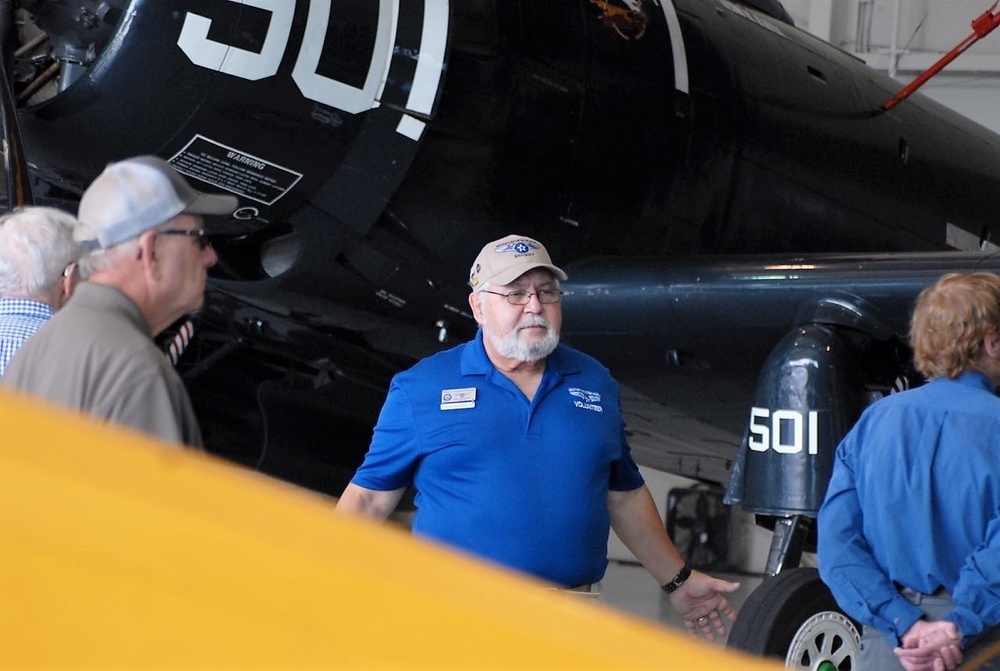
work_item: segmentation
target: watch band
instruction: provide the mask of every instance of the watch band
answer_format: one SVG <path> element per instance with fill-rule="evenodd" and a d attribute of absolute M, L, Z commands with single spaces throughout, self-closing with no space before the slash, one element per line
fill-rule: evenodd
<path fill-rule="evenodd" d="M 692 571 L 686 563 L 678 572 L 671 581 L 661 586 L 661 588 L 665 593 L 670 594 L 674 592 L 686 582 L 690 576 Z"/>

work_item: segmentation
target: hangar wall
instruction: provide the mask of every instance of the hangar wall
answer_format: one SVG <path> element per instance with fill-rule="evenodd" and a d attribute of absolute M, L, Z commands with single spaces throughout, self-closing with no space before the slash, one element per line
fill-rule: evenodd
<path fill-rule="evenodd" d="M 729 547 L 730 570 L 737 573 L 759 574 L 764 570 L 771 541 L 771 532 L 755 525 L 752 515 L 737 508 L 730 507 L 730 529 L 729 536 L 725 541 Z M 689 479 L 640 466 L 640 469 L 660 513 L 660 517 L 666 525 L 668 500 L 672 490 L 681 490 L 695 487 L 698 483 Z M 609 538 L 608 553 L 609 560 L 632 563 L 638 561 L 612 531 Z"/>
<path fill-rule="evenodd" d="M 990 9 L 991 0 L 806 0 L 782 0 L 797 26 L 854 55 L 874 68 L 887 73 L 905 86 L 954 48 L 973 34 L 972 22 Z M 1000 27 L 972 45 L 920 89 L 922 93 L 1000 134 Z"/>

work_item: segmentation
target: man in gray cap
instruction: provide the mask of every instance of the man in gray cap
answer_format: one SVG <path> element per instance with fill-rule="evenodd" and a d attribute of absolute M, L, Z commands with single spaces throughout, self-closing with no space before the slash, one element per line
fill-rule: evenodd
<path fill-rule="evenodd" d="M 194 190 L 165 160 L 145 155 L 109 165 L 86 190 L 79 205 L 77 238 L 89 252 L 79 262 L 83 282 L 77 287 L 72 301 L 51 319 L 14 355 L 2 382 L 23 391 L 118 424 L 132 427 L 174 443 L 202 447 L 200 430 L 185 387 L 163 352 L 156 347 L 153 338 L 182 316 L 202 306 L 208 269 L 218 260 L 207 239 L 203 215 L 229 215 L 239 204 L 235 196 L 202 194 Z"/>
<path fill-rule="evenodd" d="M 606 368 L 592 358 L 559 342 L 562 317 L 560 281 L 568 279 L 565 272 L 553 264 L 542 243 L 525 236 L 511 235 L 485 245 L 471 268 L 469 305 L 480 328 L 474 340 L 428 358 L 394 377 L 376 427 L 367 457 L 338 501 L 338 510 L 383 519 L 391 513 L 409 485 L 415 487 L 417 510 L 412 524 L 414 532 L 576 591 L 592 593 L 606 570 L 608 533 L 611 527 L 661 585 L 689 630 L 712 640 L 725 634 L 736 613 L 723 594 L 737 590 L 739 585 L 690 570 L 671 541 L 630 452 L 620 411 L 618 387 Z"/>

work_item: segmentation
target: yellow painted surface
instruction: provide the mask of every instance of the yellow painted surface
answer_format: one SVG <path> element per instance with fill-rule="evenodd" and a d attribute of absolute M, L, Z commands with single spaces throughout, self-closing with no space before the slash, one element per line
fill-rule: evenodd
<path fill-rule="evenodd" d="M 0 669 L 168 668 L 365 668 L 780 669 L 633 618 L 417 540 L 404 531 L 335 514 L 331 500 L 198 453 L 165 446 L 145 437 L 44 406 L 0 388 Z M 331 449 L 335 449 L 335 427 L 331 427 Z"/>

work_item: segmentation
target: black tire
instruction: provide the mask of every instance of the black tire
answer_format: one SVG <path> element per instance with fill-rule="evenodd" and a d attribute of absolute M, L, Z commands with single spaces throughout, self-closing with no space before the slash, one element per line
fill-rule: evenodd
<path fill-rule="evenodd" d="M 842 671 L 856 670 L 861 627 L 841 610 L 815 568 L 795 568 L 783 571 L 763 582 L 745 601 L 728 638 L 727 646 L 758 656 L 775 657 L 784 661 L 788 669 L 826 669 Z"/>

